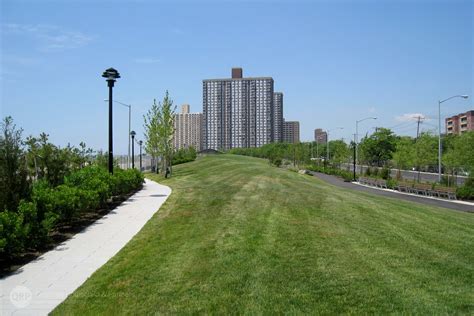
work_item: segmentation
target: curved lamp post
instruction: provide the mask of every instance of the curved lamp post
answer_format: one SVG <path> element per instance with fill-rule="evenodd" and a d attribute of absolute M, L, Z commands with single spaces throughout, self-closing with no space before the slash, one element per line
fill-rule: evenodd
<path fill-rule="evenodd" d="M 131 131 L 130 136 L 131 134 L 132 142 L 132 169 L 134 169 L 134 139 L 136 134 L 135 131 Z"/>
<path fill-rule="evenodd" d="M 356 128 L 355 141 L 355 145 L 356 151 L 355 158 L 356 164 L 359 164 L 358 155 L 358 124 L 363 121 L 371 119 L 375 120 L 378 118 L 376 117 L 368 117 L 360 120 L 356 120 Z M 355 171 L 354 173 L 354 179 L 355 177 Z M 362 171 L 362 166 L 361 168 L 361 173 Z"/>
<path fill-rule="evenodd" d="M 108 163 L 109 173 L 113 174 L 113 117 L 112 113 L 113 93 L 113 89 L 116 79 L 120 78 L 120 74 L 116 69 L 112 68 L 108 68 L 103 72 L 102 77 L 106 78 L 107 83 L 109 88 L 109 126 L 108 137 L 109 135 Z"/>
<path fill-rule="evenodd" d="M 441 112 L 440 107 L 441 109 L 441 103 L 443 103 L 449 100 L 457 97 L 467 99 L 469 95 L 455 95 L 443 100 L 439 100 L 438 103 L 438 131 L 438 181 L 441 182 L 441 158 L 442 154 L 441 135 Z"/>

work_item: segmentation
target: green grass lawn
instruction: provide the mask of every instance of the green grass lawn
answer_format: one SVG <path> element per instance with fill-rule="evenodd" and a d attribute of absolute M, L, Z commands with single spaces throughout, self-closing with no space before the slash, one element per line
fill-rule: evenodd
<path fill-rule="evenodd" d="M 133 314 L 202 312 L 207 313 L 365 313 L 420 313 L 425 314 L 474 313 L 474 215 L 340 189 L 309 176 L 269 166 L 265 160 L 241 156 L 217 155 L 174 167 L 174 178 L 158 181 L 174 189 L 170 198 L 132 241 L 55 310 L 55 314 Z"/>

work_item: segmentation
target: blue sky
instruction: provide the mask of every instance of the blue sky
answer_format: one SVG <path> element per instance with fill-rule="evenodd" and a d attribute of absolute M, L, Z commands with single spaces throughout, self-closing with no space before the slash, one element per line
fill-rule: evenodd
<path fill-rule="evenodd" d="M 1 116 L 11 115 L 26 135 L 47 132 L 53 142 L 62 145 L 84 141 L 94 149 L 107 148 L 107 87 L 100 73 L 108 67 L 115 67 L 122 75 L 114 90 L 115 99 L 133 105 L 133 127 L 141 139 L 143 134 L 143 115 L 155 98 L 160 100 L 167 89 L 177 105 L 189 103 L 193 112 L 202 112 L 202 79 L 228 77 L 232 66 L 241 66 L 245 76 L 273 76 L 276 90 L 284 93 L 284 115 L 287 120 L 300 120 L 302 140 L 312 140 L 314 128 L 332 129 L 341 126 L 345 129 L 331 132 L 331 138 L 349 139 L 355 131 L 355 120 L 374 115 L 379 120 L 360 123 L 360 134 L 371 133 L 375 126 L 394 127 L 396 133 L 412 135 L 416 132 L 416 123 L 408 118 L 413 114 L 423 114 L 428 118 L 422 125 L 422 129 L 431 130 L 436 127 L 437 101 L 455 94 L 473 94 L 473 1 L 255 1 L 166 1 L 41 1 L 1 0 Z M 114 109 L 115 154 L 127 152 L 128 111 L 124 106 L 116 105 Z M 442 116 L 474 109 L 472 98 L 468 100 L 456 99 L 443 104 Z"/>

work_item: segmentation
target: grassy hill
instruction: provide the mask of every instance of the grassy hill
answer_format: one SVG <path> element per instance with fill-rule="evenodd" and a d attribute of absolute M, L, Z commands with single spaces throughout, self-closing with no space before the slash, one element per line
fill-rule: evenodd
<path fill-rule="evenodd" d="M 130 243 L 54 311 L 58 314 L 72 314 L 123 313 L 138 314 L 159 312 L 256 313 L 280 312 L 349 313 L 474 313 L 474 218 L 473 214 L 454 212 L 337 188 L 322 182 L 316 178 L 269 166 L 266 161 L 243 156 L 217 155 L 174 167 L 174 178 L 160 182 L 173 188 L 173 193 L 162 208 Z"/>

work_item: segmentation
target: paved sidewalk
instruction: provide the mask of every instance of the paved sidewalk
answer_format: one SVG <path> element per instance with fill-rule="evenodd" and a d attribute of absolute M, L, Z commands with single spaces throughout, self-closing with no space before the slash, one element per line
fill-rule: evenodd
<path fill-rule="evenodd" d="M 0 315 L 46 315 L 50 312 L 82 284 L 99 268 L 103 265 L 131 240 L 162 205 L 171 193 L 170 188 L 147 179 L 142 189 L 109 213 L 81 232 L 35 260 L 27 264 L 8 277 L 0 280 Z"/>
<path fill-rule="evenodd" d="M 446 200 L 435 199 L 418 195 L 406 194 L 392 191 L 388 190 L 382 190 L 353 183 L 349 182 L 345 182 L 341 179 L 337 177 L 311 171 L 311 174 L 329 183 L 340 187 L 374 194 L 408 201 L 419 203 L 426 205 L 436 206 L 458 211 L 470 212 L 474 212 L 474 206 L 472 205 L 458 203 Z"/>

